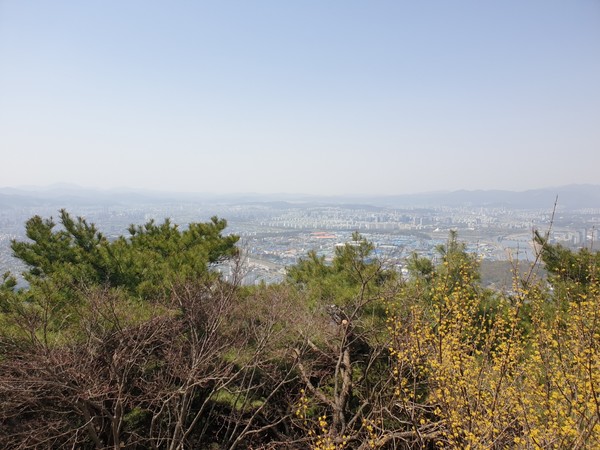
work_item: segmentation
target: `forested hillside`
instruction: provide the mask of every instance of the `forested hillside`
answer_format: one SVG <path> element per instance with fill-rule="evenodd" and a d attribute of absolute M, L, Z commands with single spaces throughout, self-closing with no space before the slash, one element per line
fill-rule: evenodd
<path fill-rule="evenodd" d="M 547 279 L 536 279 L 535 265 L 530 271 L 516 270 L 512 288 L 505 293 L 481 287 L 478 263 L 453 232 L 439 248 L 436 262 L 413 254 L 409 261 L 410 275 L 405 279 L 375 255 L 373 245 L 356 233 L 351 242 L 337 248 L 332 263 L 311 252 L 289 270 L 286 281 L 277 285 L 241 286 L 244 265 L 236 236 L 224 234 L 227 222 L 217 218 L 182 229 L 168 221 L 129 227 L 129 236 L 108 241 L 94 225 L 61 211 L 58 222 L 35 216 L 26 223 L 28 242 L 12 242 L 13 253 L 27 265 L 28 289 L 16 290 L 14 276 L 5 273 L 0 289 L 0 448 L 281 449 L 600 448 L 600 288 L 597 269 L 600 255 L 584 250 L 574 252 L 548 242 L 544 234 L 535 236 Z M 228 260 L 235 276 L 224 280 L 214 268 Z"/>

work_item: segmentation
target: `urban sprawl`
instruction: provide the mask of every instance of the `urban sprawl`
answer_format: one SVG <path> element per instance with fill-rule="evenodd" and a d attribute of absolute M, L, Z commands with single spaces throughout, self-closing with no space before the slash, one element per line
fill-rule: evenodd
<path fill-rule="evenodd" d="M 534 230 L 549 234 L 551 240 L 571 248 L 590 247 L 598 249 L 600 221 L 600 209 L 586 209 L 570 211 L 553 210 L 552 205 L 545 209 L 533 210 L 512 209 L 499 207 L 468 207 L 386 208 L 363 205 L 325 205 L 281 202 L 224 203 L 200 204 L 194 203 L 124 206 L 83 207 L 64 205 L 71 214 L 84 217 L 88 222 L 95 223 L 105 236 L 112 238 L 128 234 L 127 229 L 131 224 L 143 224 L 153 219 L 160 223 L 166 218 L 182 227 L 191 222 L 205 221 L 215 215 L 228 220 L 227 232 L 239 235 L 245 262 L 245 283 L 250 284 L 279 282 L 285 278 L 286 269 L 312 250 L 327 260 L 333 257 L 336 247 L 350 241 L 355 231 L 374 244 L 376 255 L 405 274 L 407 257 L 414 253 L 434 259 L 438 256 L 435 248 L 445 243 L 451 230 L 456 230 L 460 240 L 466 243 L 468 251 L 476 254 L 480 261 L 509 261 L 533 262 L 536 255 L 531 236 Z M 12 257 L 10 241 L 26 239 L 24 223 L 34 215 L 57 218 L 58 210 L 48 207 L 24 207 L 0 210 L 0 271 L 20 274 L 24 268 L 19 261 Z M 227 277 L 227 267 L 221 268 Z"/>

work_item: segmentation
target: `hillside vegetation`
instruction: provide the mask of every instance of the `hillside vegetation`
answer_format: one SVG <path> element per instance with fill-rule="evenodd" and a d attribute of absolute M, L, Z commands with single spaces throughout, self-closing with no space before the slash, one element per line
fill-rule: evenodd
<path fill-rule="evenodd" d="M 28 289 L 17 291 L 14 276 L 5 273 L 0 289 L 0 448 L 168 449 L 393 449 L 482 448 L 565 449 L 600 448 L 600 315 L 599 254 L 583 250 L 576 252 L 548 243 L 544 235 L 535 236 L 547 277 L 540 281 L 532 271 L 516 270 L 511 289 L 504 293 L 481 287 L 478 263 L 452 232 L 435 262 L 415 255 L 409 259 L 410 275 L 406 280 L 374 255 L 374 246 L 356 233 L 348 244 L 337 248 L 331 264 L 311 252 L 289 270 L 286 281 L 277 285 L 241 286 L 243 263 L 236 247 L 237 237 L 223 234 L 227 222 L 216 217 L 205 223 L 194 223 L 184 230 L 168 221 L 131 227 L 128 236 L 109 242 L 94 225 L 61 211 L 59 222 L 35 216 L 26 223 L 28 242 L 12 242 L 13 253 L 27 265 Z M 228 259 L 235 275 L 225 281 L 214 268 Z"/>

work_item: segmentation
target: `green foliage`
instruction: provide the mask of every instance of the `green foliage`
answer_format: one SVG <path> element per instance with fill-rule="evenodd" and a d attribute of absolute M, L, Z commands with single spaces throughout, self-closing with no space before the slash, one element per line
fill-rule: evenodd
<path fill-rule="evenodd" d="M 239 393 L 233 393 L 226 389 L 221 389 L 213 394 L 211 400 L 233 410 L 241 412 L 249 412 L 265 404 L 263 399 L 247 399 L 240 396 Z"/>
<path fill-rule="evenodd" d="M 0 284 L 0 313 L 7 312 L 10 308 L 10 304 L 11 304 L 15 294 L 14 291 L 16 287 L 17 283 L 16 278 L 8 272 L 5 272 L 2 277 L 2 281 Z"/>
<path fill-rule="evenodd" d="M 422 304 L 437 303 L 440 311 L 444 311 L 449 298 L 455 292 L 459 292 L 464 295 L 474 296 L 476 292 L 482 292 L 480 285 L 479 265 L 475 255 L 469 254 L 466 250 L 466 245 L 458 240 L 457 231 L 451 230 L 445 244 L 437 245 L 436 250 L 439 256 L 434 260 L 413 254 L 408 258 L 407 265 L 409 272 L 409 280 L 404 290 L 404 298 L 410 304 L 417 303 Z M 479 313 L 483 314 L 485 310 L 489 309 L 489 305 L 484 307 Z M 490 293 L 485 294 L 488 299 Z"/>
<path fill-rule="evenodd" d="M 564 287 L 567 284 L 576 285 L 585 287 L 598 280 L 598 268 L 600 265 L 600 252 L 592 252 L 586 248 L 582 248 L 575 253 L 559 244 L 550 244 L 547 237 L 542 236 L 537 230 L 534 235 L 534 241 L 540 248 L 540 254 L 546 269 L 550 275 L 549 282 L 556 288 Z"/>
<path fill-rule="evenodd" d="M 410 276 L 415 279 L 421 279 L 427 282 L 431 281 L 435 271 L 435 267 L 433 262 L 429 258 L 423 257 L 419 257 L 417 253 L 412 253 L 407 262 L 407 266 Z"/>
<path fill-rule="evenodd" d="M 227 221 L 213 217 L 209 223 L 192 223 L 186 230 L 180 231 L 177 225 L 171 223 L 168 219 L 159 225 L 151 221 L 142 226 L 133 226 L 129 228 L 130 238 L 122 237 L 107 247 L 108 261 L 111 285 L 123 287 L 133 294 L 146 298 L 166 295 L 173 285 L 207 276 L 210 265 L 220 262 L 237 254 L 236 244 L 238 236 L 221 236 Z"/>
<path fill-rule="evenodd" d="M 100 249 L 108 244 L 106 238 L 99 232 L 93 224 L 88 224 L 82 217 L 74 221 L 65 210 L 60 210 L 60 222 L 64 229 L 58 231 L 54 231 L 56 224 L 52 219 L 44 219 L 36 215 L 26 222 L 26 235 L 33 242 L 12 242 L 12 249 L 15 256 L 27 264 L 30 269 L 25 275 L 26 279 L 31 283 L 38 279 L 61 276 L 68 282 L 101 282 L 105 276 Z"/>
<path fill-rule="evenodd" d="M 151 221 L 142 226 L 130 226 L 130 236 L 110 241 L 92 224 L 81 218 L 73 219 L 67 211 L 61 210 L 58 224 L 52 220 L 35 216 L 26 222 L 26 234 L 30 241 L 12 241 L 13 254 L 29 267 L 24 276 L 29 284 L 29 288 L 16 292 L 16 279 L 6 273 L 0 286 L 0 318 L 8 330 L 17 322 L 27 323 L 28 340 L 38 340 L 52 346 L 64 338 L 63 333 L 81 321 L 78 312 L 80 303 L 89 302 L 90 292 L 99 289 L 111 289 L 128 310 L 138 301 L 167 299 L 174 285 L 218 277 L 209 270 L 211 266 L 235 255 L 238 236 L 222 236 L 227 221 L 213 217 L 208 223 L 193 223 L 183 231 L 168 220 L 159 225 Z"/>
<path fill-rule="evenodd" d="M 468 280 L 479 281 L 478 263 L 475 255 L 470 254 L 466 252 L 466 243 L 458 241 L 458 235 L 455 230 L 451 230 L 448 238 L 446 244 L 438 245 L 436 249 L 441 257 L 442 262 L 436 269 L 437 276 L 442 278 L 450 292 L 456 287 L 464 283 L 465 278 L 463 272 L 468 272 Z"/>
<path fill-rule="evenodd" d="M 366 240 L 358 233 L 354 233 L 350 242 L 336 248 L 332 264 L 327 264 L 324 257 L 318 257 L 314 251 L 309 252 L 306 259 L 302 259 L 294 266 L 288 269 L 288 281 L 302 289 L 308 295 L 310 303 L 313 307 L 318 305 L 333 304 L 343 307 L 350 306 L 354 301 L 374 295 L 387 282 L 393 281 L 397 276 L 394 272 L 383 267 L 383 262 L 373 257 L 374 245 Z"/>
<path fill-rule="evenodd" d="M 64 210 L 60 210 L 61 229 L 55 231 L 56 223 L 52 220 L 35 216 L 26 223 L 26 233 L 31 242 L 11 242 L 14 255 L 26 263 L 29 269 L 25 274 L 33 295 L 55 291 L 59 291 L 65 301 L 76 300 L 77 287 L 100 285 L 125 289 L 129 294 L 148 299 L 166 294 L 173 284 L 207 276 L 210 265 L 236 255 L 237 236 L 221 236 L 227 221 L 214 217 L 208 223 L 193 223 L 186 229 L 182 231 L 168 220 L 158 226 L 153 220 L 142 226 L 130 226 L 129 235 L 110 242 L 99 232 L 94 224 L 88 224 L 86 220 L 80 217 L 75 220 Z"/>

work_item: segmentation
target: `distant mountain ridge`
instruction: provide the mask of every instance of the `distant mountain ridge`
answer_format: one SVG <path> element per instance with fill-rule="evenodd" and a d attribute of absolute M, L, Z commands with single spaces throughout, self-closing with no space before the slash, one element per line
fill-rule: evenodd
<path fill-rule="evenodd" d="M 218 194 L 196 193 L 172 193 L 156 191 L 128 189 L 99 190 L 61 184 L 47 187 L 0 188 L 0 209 L 7 209 L 42 206 L 49 207 L 61 207 L 66 205 L 91 206 L 117 206 L 152 204 L 193 203 L 268 203 L 274 205 L 300 204 L 323 205 L 368 206 L 393 208 L 418 207 L 505 207 L 511 209 L 546 209 L 551 210 L 557 197 L 559 209 L 570 210 L 588 208 L 600 209 L 600 185 L 571 185 L 522 191 L 490 190 L 464 190 L 383 196 L 366 195 L 362 196 L 324 196 L 293 194 Z"/>
<path fill-rule="evenodd" d="M 437 206 L 442 205 L 456 207 L 464 206 L 479 207 L 503 207 L 519 209 L 552 209 L 556 200 L 559 209 L 565 209 L 569 210 L 587 208 L 600 208 L 600 185 L 569 185 L 552 188 L 546 188 L 521 191 L 489 190 L 461 190 L 443 193 L 426 193 L 403 196 L 394 196 L 388 198 L 387 204 L 408 204 L 426 206 Z"/>

